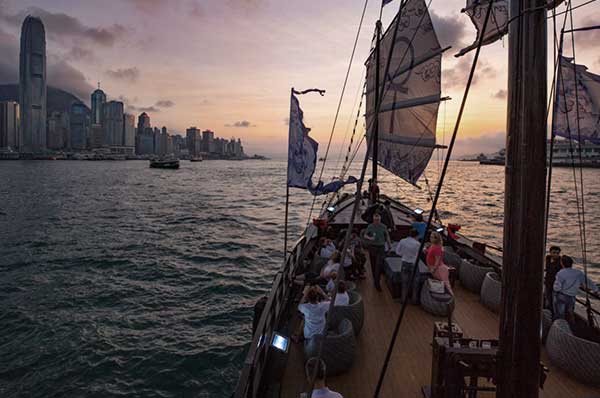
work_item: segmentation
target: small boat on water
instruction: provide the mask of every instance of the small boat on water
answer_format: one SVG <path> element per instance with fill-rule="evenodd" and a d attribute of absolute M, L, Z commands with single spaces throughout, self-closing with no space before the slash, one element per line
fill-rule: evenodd
<path fill-rule="evenodd" d="M 200 156 L 196 157 L 190 158 L 190 162 L 202 162 L 203 160 L 204 159 Z"/>
<path fill-rule="evenodd" d="M 150 168 L 174 169 L 179 169 L 180 165 L 180 163 L 178 159 L 172 159 L 168 160 L 162 159 L 158 159 L 156 160 L 150 160 Z"/>

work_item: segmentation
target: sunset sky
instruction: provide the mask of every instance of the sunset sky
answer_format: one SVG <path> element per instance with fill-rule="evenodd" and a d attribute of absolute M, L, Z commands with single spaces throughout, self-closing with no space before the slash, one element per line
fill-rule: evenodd
<path fill-rule="evenodd" d="M 0 83 L 17 83 L 20 24 L 27 14 L 41 16 L 46 28 L 48 56 L 48 83 L 76 94 L 87 103 L 98 81 L 110 99 L 122 99 L 131 113 L 149 112 L 153 126 L 167 126 L 171 132 L 183 133 L 190 126 L 213 130 L 221 137 L 242 137 L 247 152 L 282 156 L 286 150 L 290 87 L 301 89 L 317 87 L 328 90 L 325 97 L 307 96 L 301 99 L 307 124 L 324 151 L 329 134 L 363 5 L 363 0 L 102 0 L 0 0 Z M 506 40 L 482 49 L 481 61 L 460 132 L 457 154 L 496 150 L 503 145 L 505 128 L 507 52 Z M 443 94 L 454 98 L 441 106 L 437 137 L 440 142 L 451 133 L 471 61 L 469 56 L 457 59 L 452 55 L 475 39 L 475 30 L 467 16 L 460 13 L 464 0 L 432 1 L 433 21 L 443 45 L 454 46 L 443 59 Z M 381 0 L 371 0 L 369 4 L 333 144 L 340 145 L 348 125 L 355 116 L 353 109 Z M 577 33 L 577 61 L 600 73 L 600 56 L 596 47 L 600 40 L 600 31 Z M 600 25 L 600 2 L 575 10 L 575 26 Z M 386 27 L 397 10 L 399 0 L 385 7 L 383 22 Z"/>

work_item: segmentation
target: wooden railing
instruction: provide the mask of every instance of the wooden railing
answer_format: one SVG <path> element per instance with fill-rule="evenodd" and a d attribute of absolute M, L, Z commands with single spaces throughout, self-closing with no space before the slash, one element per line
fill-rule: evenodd
<path fill-rule="evenodd" d="M 276 275 L 267 301 L 253 335 L 252 341 L 242 368 L 236 389 L 233 396 L 237 398 L 259 398 L 261 384 L 271 345 L 272 338 L 286 304 L 290 291 L 290 283 L 297 268 L 303 259 L 303 252 L 307 242 L 303 235 L 295 244 L 287 260 L 280 271 Z"/>

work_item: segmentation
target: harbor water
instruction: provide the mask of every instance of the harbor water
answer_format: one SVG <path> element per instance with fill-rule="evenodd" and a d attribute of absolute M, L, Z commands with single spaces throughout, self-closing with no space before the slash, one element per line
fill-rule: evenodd
<path fill-rule="evenodd" d="M 274 161 L 228 161 L 182 162 L 179 170 L 151 170 L 146 162 L 22 161 L 0 162 L 0 397 L 230 397 L 251 337 L 252 308 L 256 300 L 266 293 L 282 260 L 286 162 Z M 462 233 L 499 247 L 502 243 L 504 168 L 467 162 L 452 162 L 439 205 L 442 221 L 462 224 Z M 548 243 L 559 245 L 581 265 L 581 247 L 573 174 L 570 169 L 555 169 Z M 584 170 L 589 274 L 600 283 L 600 213 L 600 170 Z M 428 210 L 428 188 L 423 180 L 419 190 L 384 172 L 381 184 L 382 192 L 416 207 Z M 293 188 L 290 207 L 291 240 L 298 236 L 308 220 L 312 197 L 305 191 Z M 433 190 L 440 164 L 432 162 L 426 175 Z M 339 165 L 333 165 L 324 175 L 339 172 Z M 322 207 L 323 199 L 318 197 L 313 215 Z"/>

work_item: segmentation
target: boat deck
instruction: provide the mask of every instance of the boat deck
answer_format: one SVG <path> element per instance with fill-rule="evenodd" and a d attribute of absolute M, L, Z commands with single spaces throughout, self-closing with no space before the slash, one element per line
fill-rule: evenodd
<path fill-rule="evenodd" d="M 365 303 L 365 322 L 357 341 L 358 345 L 354 365 L 350 371 L 340 376 L 328 378 L 327 383 L 331 389 L 339 392 L 346 398 L 363 398 L 373 396 L 375 388 L 395 323 L 400 310 L 400 303 L 394 300 L 383 283 L 383 292 L 377 292 L 373 287 L 370 275 L 367 279 L 359 282 L 357 289 Z M 419 306 L 409 305 L 405 314 L 380 397 L 422 397 L 421 387 L 430 383 L 432 359 L 432 350 L 431 345 L 434 321 L 444 320 L 424 312 Z M 481 305 L 478 295 L 471 293 L 460 287 L 459 281 L 455 286 L 456 303 L 454 320 L 464 330 L 465 336 L 475 338 L 498 338 L 498 316 Z M 544 388 L 540 393 L 540 397 L 549 398 L 582 398 L 600 396 L 600 389 L 582 385 L 551 365 L 543 352 L 542 360 L 551 369 Z M 306 388 L 306 380 L 304 374 L 302 344 L 293 344 L 290 350 L 282 386 L 281 397 L 297 398 Z M 495 393 L 479 393 L 480 397 L 492 397 Z M 299 320 L 295 315 L 292 326 L 296 326 Z"/>

